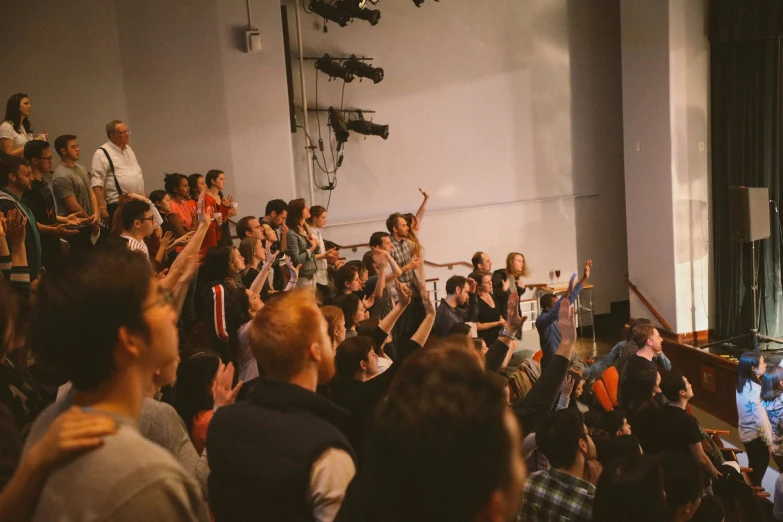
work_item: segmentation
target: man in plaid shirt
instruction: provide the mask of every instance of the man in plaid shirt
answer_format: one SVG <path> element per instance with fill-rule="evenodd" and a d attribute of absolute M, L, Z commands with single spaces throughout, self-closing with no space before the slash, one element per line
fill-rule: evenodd
<path fill-rule="evenodd" d="M 391 240 L 391 255 L 403 273 L 397 279 L 406 284 L 414 293 L 414 297 L 418 296 L 420 286 L 415 271 L 424 263 L 420 257 L 413 257 L 411 251 L 411 244 L 408 238 L 409 227 L 401 213 L 394 213 L 387 219 L 386 224 Z M 394 327 L 393 338 L 398 342 L 403 342 L 411 337 L 421 323 L 425 314 L 420 300 L 414 298 L 398 320 Z"/>
<path fill-rule="evenodd" d="M 517 521 L 547 521 L 558 522 L 564 520 L 580 522 L 587 522 L 591 520 L 597 482 L 602 468 L 596 459 L 596 449 L 584 423 L 581 413 L 572 409 L 565 409 L 552 414 L 542 421 L 536 432 L 536 445 L 550 462 L 551 469 L 537 472 L 530 475 L 524 487 L 522 508 Z"/>

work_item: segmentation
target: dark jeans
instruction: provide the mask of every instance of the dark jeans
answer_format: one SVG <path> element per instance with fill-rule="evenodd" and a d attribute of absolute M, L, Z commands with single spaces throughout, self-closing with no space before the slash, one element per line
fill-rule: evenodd
<path fill-rule="evenodd" d="M 744 443 L 746 453 L 748 458 L 748 466 L 754 470 L 749 474 L 751 481 L 754 486 L 760 486 L 765 473 L 767 469 L 770 457 L 769 448 L 759 437 L 749 442 Z"/>

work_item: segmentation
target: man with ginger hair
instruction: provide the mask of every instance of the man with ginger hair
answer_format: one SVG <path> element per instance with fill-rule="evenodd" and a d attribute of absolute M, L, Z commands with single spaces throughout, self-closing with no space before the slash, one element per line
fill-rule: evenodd
<path fill-rule="evenodd" d="M 304 289 L 288 292 L 265 305 L 256 315 L 251 326 L 251 349 L 259 365 L 261 377 L 245 401 L 218 410 L 211 421 L 207 438 L 207 452 L 211 473 L 209 479 L 210 503 L 216 522 L 235 520 L 333 520 L 340 507 L 347 488 L 355 473 L 355 453 L 341 430 L 349 420 L 349 413 L 315 392 L 317 385 L 328 383 L 335 374 L 334 353 L 326 322 L 310 292 Z"/>

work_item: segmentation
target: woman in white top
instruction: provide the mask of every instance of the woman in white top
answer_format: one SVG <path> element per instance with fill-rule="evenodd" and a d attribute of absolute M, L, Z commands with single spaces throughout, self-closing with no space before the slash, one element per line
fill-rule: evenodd
<path fill-rule="evenodd" d="M 31 111 L 31 104 L 27 95 L 23 93 L 17 93 L 10 97 L 7 103 L 4 120 L 0 126 L 0 150 L 4 153 L 19 157 L 23 156 L 24 148 L 25 144 L 34 139 L 48 140 L 48 134 L 44 133 L 34 137 L 29 118 Z"/>
<path fill-rule="evenodd" d="M 754 470 L 749 475 L 753 485 L 760 486 L 769 462 L 770 454 L 773 443 L 771 426 L 766 412 L 761 402 L 761 395 L 760 377 L 766 371 L 766 364 L 762 355 L 757 352 L 744 352 L 740 358 L 737 375 L 736 398 L 738 413 L 738 428 L 740 439 L 744 445 L 748 459 L 748 466 Z"/>
<path fill-rule="evenodd" d="M 328 265 L 333 263 L 339 258 L 339 253 L 336 248 L 326 249 L 322 233 L 322 231 L 326 224 L 327 216 L 327 212 L 324 207 L 318 205 L 310 207 L 310 217 L 306 222 L 311 228 L 310 230 L 313 236 L 319 244 L 319 252 L 316 256 L 316 264 L 317 270 L 313 278 L 318 286 L 328 287 L 329 283 L 328 272 Z"/>

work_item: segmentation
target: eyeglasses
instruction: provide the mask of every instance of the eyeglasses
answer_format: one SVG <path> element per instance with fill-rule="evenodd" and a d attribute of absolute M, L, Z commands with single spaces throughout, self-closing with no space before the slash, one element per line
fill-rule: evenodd
<path fill-rule="evenodd" d="M 43 156 L 39 158 L 41 159 L 39 160 L 44 161 L 51 161 L 53 160 L 53 156 L 47 156 L 45 157 Z"/>
<path fill-rule="evenodd" d="M 159 306 L 162 307 L 166 306 L 173 307 L 174 303 L 174 296 L 172 292 L 168 289 L 160 286 L 158 286 L 158 293 L 157 298 L 154 302 L 147 305 L 142 308 L 143 311 Z"/>
<path fill-rule="evenodd" d="M 140 218 L 137 218 L 138 221 L 148 221 L 146 220 L 153 221 L 154 219 L 154 217 L 152 216 L 148 217 Z"/>
<path fill-rule="evenodd" d="M 127 131 L 114 131 L 113 134 L 119 134 L 126 135 L 130 136 L 131 135 L 131 131 L 129 130 L 125 130 Z"/>

